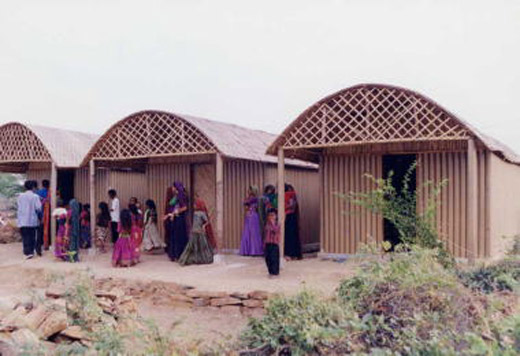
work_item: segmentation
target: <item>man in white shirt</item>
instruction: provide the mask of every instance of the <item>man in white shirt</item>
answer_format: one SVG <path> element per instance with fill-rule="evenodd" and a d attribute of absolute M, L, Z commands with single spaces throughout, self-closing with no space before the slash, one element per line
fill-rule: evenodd
<path fill-rule="evenodd" d="M 33 192 L 33 188 L 35 187 L 34 182 L 29 180 L 25 182 L 24 186 L 25 188 L 25 192 L 19 195 L 17 201 L 17 223 L 22 236 L 23 248 L 23 252 L 27 260 L 33 258 L 35 252 L 37 240 L 37 232 L 39 224 L 39 219 L 38 214 L 41 214 L 42 206 L 39 196 Z"/>
<path fill-rule="evenodd" d="M 119 236 L 118 227 L 120 220 L 120 203 L 115 189 L 109 189 L 108 193 L 110 200 L 110 206 L 111 224 L 112 242 L 115 243 Z"/>

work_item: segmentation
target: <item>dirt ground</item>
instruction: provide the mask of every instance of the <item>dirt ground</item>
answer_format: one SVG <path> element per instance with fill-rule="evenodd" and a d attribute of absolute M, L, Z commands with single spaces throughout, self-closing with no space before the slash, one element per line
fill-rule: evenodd
<path fill-rule="evenodd" d="M 303 287 L 308 287 L 326 294 L 333 292 L 339 281 L 346 275 L 352 272 L 353 266 L 349 263 L 339 263 L 316 258 L 285 262 L 278 278 L 268 279 L 265 263 L 261 257 L 245 257 L 233 255 L 223 255 L 224 261 L 208 265 L 182 267 L 176 263 L 171 263 L 165 255 L 143 255 L 141 264 L 130 268 L 113 268 L 110 263 L 111 257 L 110 253 L 93 255 L 83 250 L 79 253 L 81 262 L 76 264 L 62 262 L 54 259 L 51 252 L 47 251 L 42 258 L 36 258 L 27 261 L 23 259 L 21 243 L 0 245 L 0 267 L 7 266 L 18 266 L 22 268 L 42 268 L 48 271 L 60 272 L 86 270 L 94 273 L 96 277 L 108 277 L 143 280 L 154 280 L 178 283 L 195 287 L 201 290 L 235 292 L 248 292 L 259 289 L 274 293 L 281 293 L 288 294 L 296 292 Z"/>
<path fill-rule="evenodd" d="M 280 277 L 269 280 L 263 259 L 228 255 L 223 256 L 223 261 L 211 265 L 182 267 L 169 261 L 165 255 L 144 255 L 140 264 L 131 268 L 113 268 L 110 264 L 110 254 L 94 255 L 82 250 L 80 255 L 81 263 L 73 264 L 55 260 L 50 252 L 46 252 L 43 257 L 30 260 L 23 260 L 21 243 L 0 245 L 0 310 L 12 307 L 13 304 L 47 287 L 56 276 L 68 277 L 84 270 L 99 279 L 111 278 L 127 285 L 156 282 L 175 283 L 205 291 L 250 292 L 254 290 L 262 290 L 274 293 L 292 294 L 304 288 L 312 289 L 326 295 L 332 293 L 341 279 L 353 272 L 356 262 L 339 263 L 315 258 L 284 263 Z M 246 324 L 248 317 L 239 313 L 223 312 L 216 308 L 193 308 L 164 306 L 155 302 L 153 296 L 145 293 L 138 301 L 140 313 L 145 318 L 153 319 L 160 328 L 180 343 L 189 345 L 225 342 L 236 337 Z"/>

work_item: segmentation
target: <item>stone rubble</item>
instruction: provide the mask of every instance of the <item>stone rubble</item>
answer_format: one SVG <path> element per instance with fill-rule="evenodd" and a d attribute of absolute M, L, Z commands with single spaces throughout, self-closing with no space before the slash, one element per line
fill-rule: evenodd
<path fill-rule="evenodd" d="M 34 345 L 45 346 L 47 350 L 54 350 L 60 344 L 78 343 L 91 348 L 93 333 L 102 332 L 108 327 L 118 331 L 134 331 L 139 328 L 137 299 L 150 297 L 154 304 L 165 306 L 193 308 L 206 308 L 231 315 L 261 316 L 264 312 L 264 304 L 272 295 L 264 291 L 253 291 L 249 293 L 237 292 L 229 293 L 218 291 L 203 291 L 174 283 L 154 282 L 145 283 L 141 282 L 132 284 L 130 282 L 110 279 L 96 280 L 92 298 L 95 307 L 102 314 L 93 320 L 75 320 L 85 306 L 80 304 L 79 299 L 70 298 L 69 291 L 63 284 L 52 283 L 45 291 L 43 301 L 18 304 L 10 311 L 0 316 L 0 355 L 16 355 L 21 346 Z"/>

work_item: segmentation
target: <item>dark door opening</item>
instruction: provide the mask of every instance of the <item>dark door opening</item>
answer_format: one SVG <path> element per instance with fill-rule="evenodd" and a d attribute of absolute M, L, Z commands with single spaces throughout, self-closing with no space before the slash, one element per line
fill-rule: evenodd
<path fill-rule="evenodd" d="M 416 155 L 410 154 L 412 155 L 387 155 L 383 156 L 383 177 L 387 179 L 391 171 L 393 172 L 392 181 L 392 185 L 396 190 L 397 194 L 401 194 L 403 187 L 403 180 L 408 170 L 416 160 Z M 398 231 L 394 224 L 384 218 L 384 240 L 390 242 L 394 246 L 401 242 Z M 410 178 L 409 187 L 409 191 L 415 191 L 416 187 L 416 172 L 413 171 Z"/>
<path fill-rule="evenodd" d="M 74 197 L 74 170 L 59 170 L 58 173 L 57 189 L 59 194 L 59 198 L 66 204 Z"/>

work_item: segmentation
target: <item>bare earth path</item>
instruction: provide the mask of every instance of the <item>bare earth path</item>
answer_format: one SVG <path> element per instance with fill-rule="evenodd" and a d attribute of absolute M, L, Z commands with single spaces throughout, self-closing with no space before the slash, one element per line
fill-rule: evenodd
<path fill-rule="evenodd" d="M 11 306 L 16 301 L 27 297 L 29 290 L 42 290 L 50 283 L 49 276 L 54 275 L 66 277 L 81 271 L 86 271 L 98 278 L 110 277 L 119 280 L 142 282 L 161 281 L 188 285 L 204 291 L 249 292 L 256 290 L 263 290 L 275 293 L 293 294 L 305 287 L 327 295 L 333 293 L 340 280 L 353 272 L 356 263 L 338 263 L 315 258 L 285 263 L 280 277 L 276 279 L 268 279 L 263 258 L 249 258 L 238 256 L 226 255 L 223 262 L 211 265 L 182 267 L 169 261 L 165 255 L 143 255 L 141 264 L 131 268 L 113 268 L 110 264 L 110 254 L 92 255 L 82 250 L 80 255 L 81 263 L 73 264 L 55 260 L 49 251 L 41 258 L 36 258 L 27 261 L 23 259 L 21 243 L 0 245 L 0 311 Z M 159 327 L 180 343 L 194 345 L 202 340 L 202 345 L 234 339 L 247 323 L 248 318 L 240 313 L 226 313 L 213 308 L 194 309 L 159 305 L 151 300 L 144 298 L 139 301 L 140 315 L 154 320 Z"/>
<path fill-rule="evenodd" d="M 43 268 L 48 271 L 64 272 L 82 270 L 88 270 L 98 277 L 107 277 L 142 280 L 156 280 L 189 285 L 201 290 L 235 292 L 247 292 L 258 289 L 276 293 L 283 293 L 288 294 L 295 293 L 303 287 L 307 287 L 328 294 L 332 292 L 344 276 L 352 272 L 353 267 L 351 263 L 345 264 L 321 260 L 316 258 L 297 261 L 286 262 L 280 276 L 275 279 L 268 279 L 264 260 L 260 258 L 244 257 L 232 255 L 225 255 L 223 262 L 218 264 L 182 267 L 176 263 L 171 263 L 165 255 L 142 255 L 142 263 L 132 268 L 113 268 L 110 263 L 111 254 L 90 255 L 82 249 L 80 256 L 81 263 L 67 263 L 54 259 L 51 252 L 46 252 L 43 257 L 25 261 L 21 252 L 21 244 L 0 245 L 0 267 L 15 266 L 22 268 Z"/>

